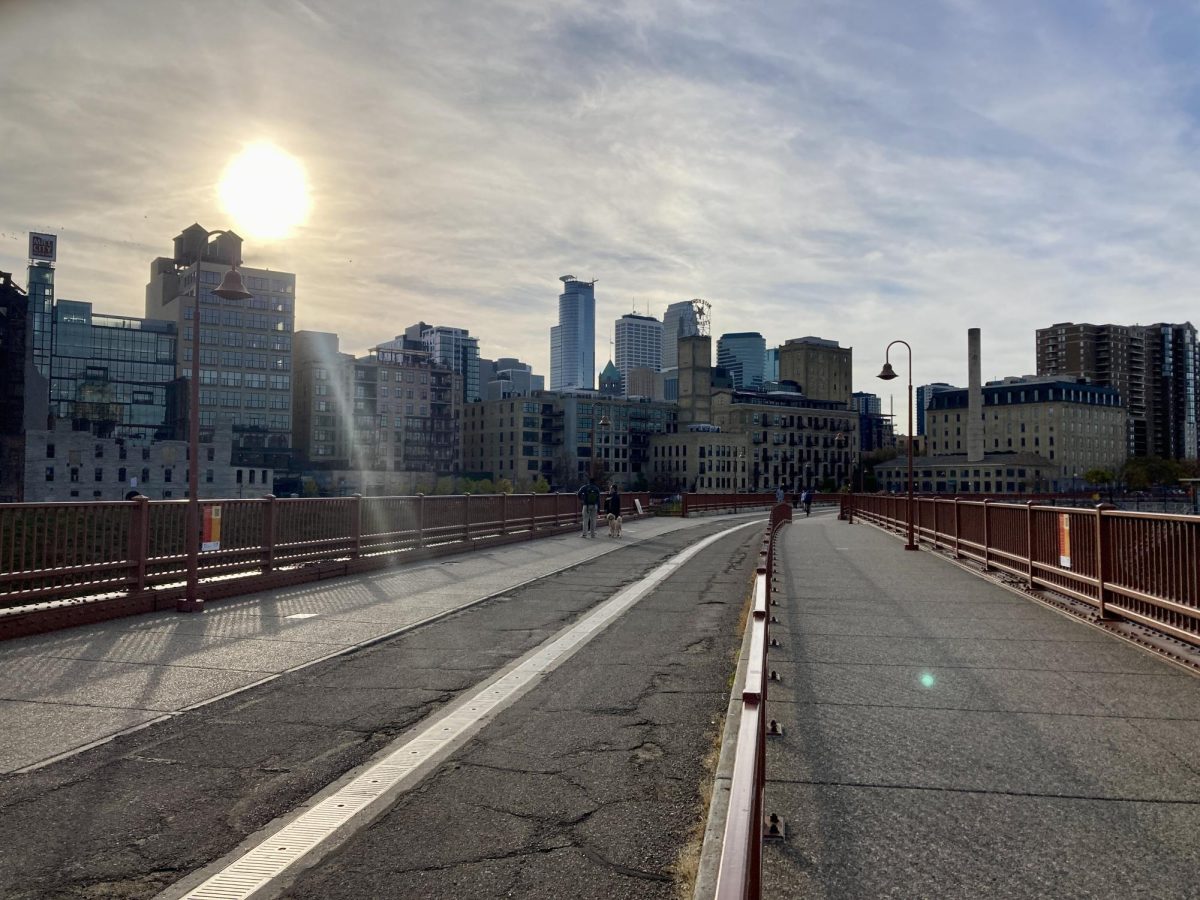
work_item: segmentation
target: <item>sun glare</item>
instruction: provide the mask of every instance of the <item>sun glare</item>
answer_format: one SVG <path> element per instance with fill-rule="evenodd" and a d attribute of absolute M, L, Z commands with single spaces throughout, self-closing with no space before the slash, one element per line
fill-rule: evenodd
<path fill-rule="evenodd" d="M 311 205 L 304 168 L 296 158 L 270 143 L 260 142 L 248 146 L 227 165 L 217 190 L 223 211 L 232 218 L 234 228 L 244 237 L 255 239 L 277 239 L 285 237 L 307 218 Z"/>

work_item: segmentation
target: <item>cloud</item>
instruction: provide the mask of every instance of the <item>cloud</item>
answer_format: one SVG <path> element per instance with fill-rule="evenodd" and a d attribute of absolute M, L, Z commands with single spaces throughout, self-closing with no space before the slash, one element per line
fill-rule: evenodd
<path fill-rule="evenodd" d="M 0 107 L 6 111 L 0 232 L 61 231 L 59 292 L 113 312 L 139 315 L 150 261 L 190 222 L 225 228 L 214 181 L 241 144 L 269 138 L 305 161 L 315 206 L 310 222 L 288 241 L 246 244 L 246 263 L 297 272 L 298 327 L 340 332 L 343 349 L 359 353 L 419 320 L 470 327 L 486 356 L 519 355 L 546 373 L 560 274 L 597 278 L 599 362 L 612 321 L 636 304 L 659 314 L 668 302 L 698 296 L 713 301 L 714 332 L 757 328 L 773 343 L 813 333 L 856 347 L 856 387 L 872 391 L 884 345 L 897 336 L 913 343 L 916 381 L 965 381 L 965 328 L 982 326 L 987 374 L 1032 372 L 1035 328 L 1063 320 L 1128 322 L 1189 319 L 1195 307 L 1200 210 L 1196 118 L 1200 96 L 1192 55 L 1200 18 L 1190 4 L 983 2 L 636 3 L 216 2 L 199 6 L 78 2 L 0 6 Z M 21 244 L 0 241 L 0 268 L 20 267 Z"/>

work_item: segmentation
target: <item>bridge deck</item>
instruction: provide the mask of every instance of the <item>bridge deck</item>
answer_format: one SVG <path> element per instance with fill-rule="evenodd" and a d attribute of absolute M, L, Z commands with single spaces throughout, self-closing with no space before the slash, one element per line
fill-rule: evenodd
<path fill-rule="evenodd" d="M 768 892 L 776 896 L 1196 896 L 1200 874 L 1200 752 L 1200 679 L 1148 653 L 986 581 L 928 552 L 906 553 L 900 541 L 871 527 L 813 517 L 783 530 L 783 597 L 775 633 L 783 645 L 769 662 L 783 677 L 770 693 L 769 713 L 784 725 L 785 735 L 768 743 L 767 809 L 784 816 L 787 840 L 769 845 L 765 857 Z"/>

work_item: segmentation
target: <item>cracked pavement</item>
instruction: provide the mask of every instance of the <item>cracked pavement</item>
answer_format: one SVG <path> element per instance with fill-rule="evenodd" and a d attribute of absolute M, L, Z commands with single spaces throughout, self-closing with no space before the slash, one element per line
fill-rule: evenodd
<path fill-rule="evenodd" d="M 284 897 L 675 897 L 682 888 L 703 824 L 707 769 L 726 704 L 745 597 L 762 529 L 750 527 L 723 539 L 675 573 L 512 706 L 381 816 L 281 890 Z M 0 777 L 0 891 L 5 898 L 149 897 L 235 849 L 241 842 L 377 753 L 399 735 L 679 550 L 729 525 L 727 518 L 634 544 L 373 646 L 336 657 L 148 727 L 34 772 Z"/>

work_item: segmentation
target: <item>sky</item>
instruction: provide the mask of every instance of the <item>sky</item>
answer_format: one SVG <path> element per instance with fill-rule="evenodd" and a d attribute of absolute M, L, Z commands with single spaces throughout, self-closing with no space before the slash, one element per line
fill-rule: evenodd
<path fill-rule="evenodd" d="M 699 296 L 711 302 L 713 342 L 724 331 L 761 330 L 770 345 L 812 334 L 854 347 L 855 387 L 903 402 L 903 382 L 876 381 L 888 342 L 903 338 L 913 346 L 913 381 L 966 383 L 966 329 L 982 327 L 984 379 L 1035 372 L 1034 329 L 1063 321 L 1134 323 L 1197 320 L 1200 277 L 1200 3 L 1141 0 L 813 0 L 761 2 L 314 0 L 0 0 L 0 267 L 23 282 L 28 230 L 59 234 L 57 293 L 109 313 L 142 315 L 150 264 L 189 223 L 231 229 L 216 188 L 227 163 L 247 145 L 267 141 L 295 156 L 307 173 L 312 205 L 306 222 L 284 238 L 245 241 L 244 263 L 297 274 L 297 328 L 338 332 L 344 352 L 360 353 L 418 321 L 470 328 L 484 357 L 518 356 L 546 375 L 561 274 L 597 280 L 597 369 L 607 360 L 614 319 L 633 310 L 660 316 L 668 303 Z"/>

